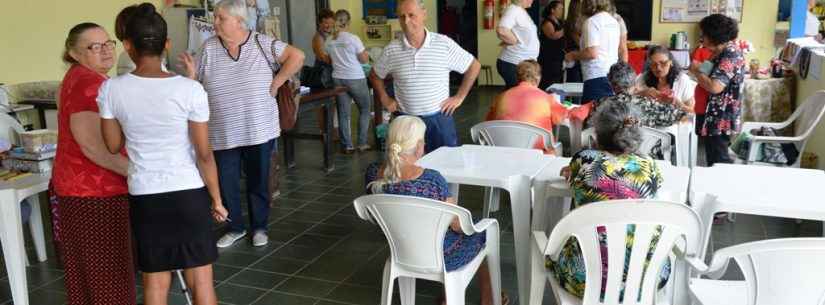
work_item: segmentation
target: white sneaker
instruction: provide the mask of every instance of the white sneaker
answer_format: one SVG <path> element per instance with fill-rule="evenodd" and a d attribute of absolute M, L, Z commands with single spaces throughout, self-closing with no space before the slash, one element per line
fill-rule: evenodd
<path fill-rule="evenodd" d="M 218 240 L 217 245 L 218 248 L 224 248 L 228 247 L 232 245 L 238 240 L 242 238 L 247 234 L 244 230 L 244 232 L 230 232 L 232 231 L 228 232 Z"/>
<path fill-rule="evenodd" d="M 253 234 L 253 246 L 257 247 L 264 246 L 268 244 L 268 236 L 266 232 L 267 231 L 258 231 Z"/>

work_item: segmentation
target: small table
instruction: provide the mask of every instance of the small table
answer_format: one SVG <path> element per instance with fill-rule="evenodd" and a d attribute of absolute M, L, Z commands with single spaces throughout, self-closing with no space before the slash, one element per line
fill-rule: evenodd
<path fill-rule="evenodd" d="M 749 165 L 717 164 L 712 167 L 695 167 L 692 172 L 690 196 L 690 201 L 701 217 L 706 226 L 703 247 L 699 252 L 703 257 L 709 242 L 714 213 L 727 212 L 767 216 L 825 221 L 825 204 L 821 187 L 825 186 L 825 172 L 819 170 Z M 706 195 L 716 198 L 707 198 Z"/>
<path fill-rule="evenodd" d="M 507 190 L 510 196 L 513 224 L 519 294 L 519 300 L 529 300 L 530 274 L 530 228 L 531 194 L 532 181 L 550 161 L 540 150 L 503 147 L 471 145 L 464 145 L 459 147 L 441 147 L 421 158 L 417 164 L 425 168 L 435 169 L 441 173 L 449 183 L 501 188 Z"/>
<path fill-rule="evenodd" d="M 782 78 L 756 79 L 745 79 L 743 91 L 742 120 L 746 122 L 780 122 L 786 120 L 795 109 L 794 98 L 795 83 L 793 77 L 786 77 Z"/>
<path fill-rule="evenodd" d="M 332 157 L 334 153 L 332 139 L 334 135 L 333 126 L 333 111 L 335 104 L 337 95 L 346 91 L 346 87 L 337 87 L 329 89 L 314 89 L 308 94 L 301 97 L 298 111 L 300 118 L 300 114 L 319 108 L 323 109 L 321 134 L 297 132 L 297 127 L 282 134 L 284 142 L 284 161 L 287 168 L 294 168 L 296 164 L 295 161 L 295 139 L 303 139 L 320 140 L 323 146 L 323 153 L 324 157 L 323 164 L 325 172 L 329 173 L 334 169 L 334 165 L 332 161 Z"/>
<path fill-rule="evenodd" d="M 577 83 L 569 82 L 567 83 L 559 83 L 553 84 L 549 87 L 545 89 L 545 91 L 554 93 L 565 96 L 576 97 L 581 97 L 583 94 L 583 83 Z"/>
<path fill-rule="evenodd" d="M 38 193 L 47 191 L 51 173 L 47 173 L 35 174 L 9 182 L 0 182 L 0 238 L 12 296 L 14 303 L 20 305 L 28 305 L 28 292 L 26 276 L 26 257 L 22 227 L 22 218 L 20 208 L 21 201 L 31 196 L 32 213 L 29 220 L 33 238 L 37 252 L 38 260 L 42 262 L 46 260 L 45 243 L 40 205 Z"/>

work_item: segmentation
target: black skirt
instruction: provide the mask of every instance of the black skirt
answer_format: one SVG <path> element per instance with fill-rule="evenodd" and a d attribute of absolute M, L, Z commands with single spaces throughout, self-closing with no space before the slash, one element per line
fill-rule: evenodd
<path fill-rule="evenodd" d="M 130 215 L 133 233 L 135 237 L 138 267 L 141 272 L 156 272 L 190 268 L 202 266 L 215 262 L 218 256 L 215 235 L 212 229 L 211 198 L 205 188 L 199 188 L 165 193 L 130 196 Z"/>

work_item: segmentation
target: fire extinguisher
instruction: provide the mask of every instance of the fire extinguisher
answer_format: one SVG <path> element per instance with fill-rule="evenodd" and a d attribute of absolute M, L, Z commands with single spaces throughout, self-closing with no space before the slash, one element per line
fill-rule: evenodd
<path fill-rule="evenodd" d="M 495 5 L 494 0 L 485 0 L 483 5 L 484 7 L 484 21 L 483 25 L 485 29 L 489 30 L 494 28 L 495 20 Z"/>
<path fill-rule="evenodd" d="M 501 18 L 509 5 L 510 5 L 510 1 L 508 0 L 499 0 L 499 18 Z"/>

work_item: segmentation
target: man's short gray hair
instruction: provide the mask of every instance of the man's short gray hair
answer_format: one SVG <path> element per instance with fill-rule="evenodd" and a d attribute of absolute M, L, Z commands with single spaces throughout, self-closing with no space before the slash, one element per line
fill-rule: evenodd
<path fill-rule="evenodd" d="M 600 104 L 592 115 L 589 122 L 594 126 L 599 149 L 611 152 L 630 153 L 637 153 L 642 141 L 642 137 L 639 118 L 641 114 L 640 109 L 635 104 L 614 100 L 608 98 Z"/>
<path fill-rule="evenodd" d="M 409 1 L 415 1 L 415 2 L 418 6 L 418 7 L 422 9 L 426 9 L 425 5 L 424 4 L 424 0 L 401 0 L 397 2 L 397 6 L 399 6 L 403 3 Z"/>
<path fill-rule="evenodd" d="M 611 66 L 608 75 L 608 79 L 611 86 L 614 92 L 618 94 L 619 93 L 626 92 L 635 85 L 636 74 L 632 67 L 628 63 L 620 61 L 615 64 Z"/>
<path fill-rule="evenodd" d="M 220 0 L 215 6 L 215 10 L 222 9 L 230 15 L 239 18 L 243 27 L 246 28 L 247 8 L 245 0 Z"/>

